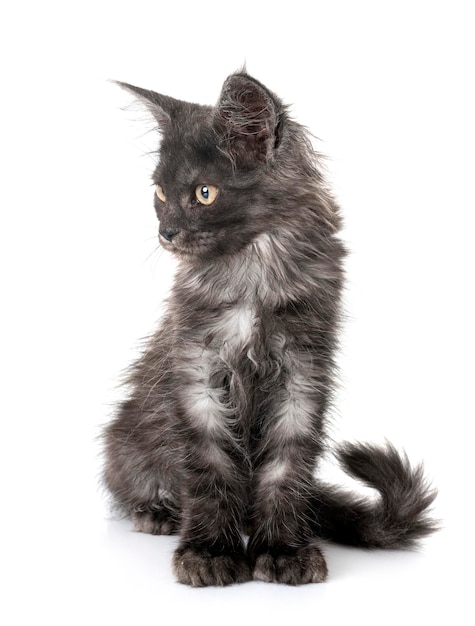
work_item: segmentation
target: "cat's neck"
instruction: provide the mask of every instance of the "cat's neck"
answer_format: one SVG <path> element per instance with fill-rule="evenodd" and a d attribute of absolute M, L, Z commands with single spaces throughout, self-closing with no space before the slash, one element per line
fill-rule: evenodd
<path fill-rule="evenodd" d="M 186 262 L 180 265 L 177 277 L 177 294 L 192 293 L 201 305 L 215 307 L 242 302 L 254 303 L 264 307 L 273 309 L 284 305 L 291 300 L 298 300 L 311 289 L 311 284 L 315 279 L 315 269 L 310 259 L 303 254 L 295 240 L 288 234 L 276 230 L 260 235 L 248 246 L 237 254 L 197 264 Z"/>

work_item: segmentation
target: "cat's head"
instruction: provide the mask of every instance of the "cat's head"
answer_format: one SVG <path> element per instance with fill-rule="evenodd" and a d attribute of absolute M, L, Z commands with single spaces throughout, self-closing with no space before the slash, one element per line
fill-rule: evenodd
<path fill-rule="evenodd" d="M 196 258 L 207 259 L 236 253 L 255 241 L 257 237 L 279 221 L 286 218 L 285 211 L 289 210 L 301 179 L 305 176 L 305 166 L 297 151 L 289 160 L 289 155 L 295 151 L 295 138 L 297 126 L 288 118 L 285 107 L 275 95 L 245 72 L 230 75 L 224 84 L 218 101 L 215 107 L 192 104 L 123 83 L 118 83 L 133 93 L 143 101 L 156 119 L 161 136 L 158 164 L 153 175 L 156 190 L 155 207 L 159 222 L 159 235 L 162 246 L 183 258 Z"/>

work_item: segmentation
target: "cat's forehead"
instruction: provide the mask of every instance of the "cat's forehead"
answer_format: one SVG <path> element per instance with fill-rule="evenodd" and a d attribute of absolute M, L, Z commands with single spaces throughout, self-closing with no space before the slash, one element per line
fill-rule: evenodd
<path fill-rule="evenodd" d="M 207 136 L 212 129 L 213 111 L 213 107 L 187 103 L 183 103 L 182 108 L 176 112 L 171 123 L 168 128 L 169 132 L 169 136 L 178 138 L 182 137 L 192 141 Z"/>
<path fill-rule="evenodd" d="M 213 111 L 211 107 L 207 107 L 196 105 L 189 105 L 183 115 L 179 116 L 169 127 L 163 130 L 159 154 L 159 163 L 158 168 L 163 175 L 174 178 L 200 171 L 225 165 L 225 160 L 218 147 L 218 137 L 213 127 L 212 120 Z"/>

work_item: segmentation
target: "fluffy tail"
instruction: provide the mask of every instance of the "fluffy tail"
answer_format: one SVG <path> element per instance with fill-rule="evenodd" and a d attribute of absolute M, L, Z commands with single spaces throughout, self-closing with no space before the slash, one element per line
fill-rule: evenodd
<path fill-rule="evenodd" d="M 379 492 L 380 497 L 374 501 L 370 498 L 360 497 L 329 485 L 319 485 L 312 507 L 315 514 L 315 531 L 318 536 L 340 543 L 372 548 L 395 548 L 410 547 L 419 539 L 437 530 L 439 525 L 430 517 L 428 510 L 437 494 L 436 490 L 432 489 L 424 476 L 422 465 L 412 468 L 406 456 L 401 456 L 392 445 L 388 444 L 383 448 L 367 444 L 344 444 L 338 451 L 339 460 L 346 472 Z"/>

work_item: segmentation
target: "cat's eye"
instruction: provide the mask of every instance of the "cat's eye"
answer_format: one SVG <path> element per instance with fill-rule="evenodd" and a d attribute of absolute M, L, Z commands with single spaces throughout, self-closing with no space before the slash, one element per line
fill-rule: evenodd
<path fill-rule="evenodd" d="M 216 186 L 210 185 L 201 184 L 196 187 L 195 191 L 195 195 L 197 200 L 200 204 L 207 205 L 211 205 L 215 201 L 218 194 L 218 190 Z"/>
<path fill-rule="evenodd" d="M 165 203 L 166 201 L 166 197 L 164 193 L 163 188 L 159 185 L 157 183 L 156 188 L 156 193 L 158 197 L 161 201 Z"/>

